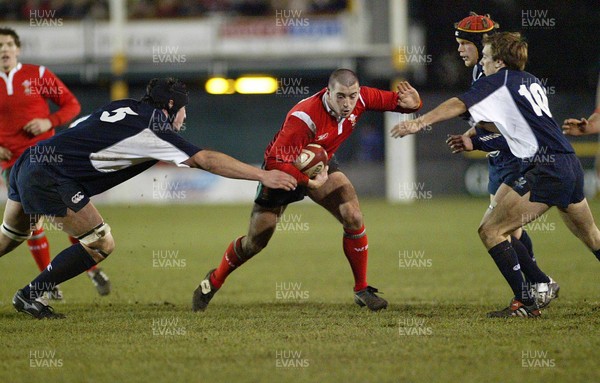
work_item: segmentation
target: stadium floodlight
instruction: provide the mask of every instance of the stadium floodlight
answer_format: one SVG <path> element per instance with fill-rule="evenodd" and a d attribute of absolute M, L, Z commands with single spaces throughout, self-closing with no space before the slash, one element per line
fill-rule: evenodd
<path fill-rule="evenodd" d="M 219 95 L 226 94 L 231 94 L 235 93 L 235 85 L 234 87 L 235 82 L 233 79 L 229 79 L 220 77 L 209 78 L 205 85 L 206 93 Z"/>
<path fill-rule="evenodd" d="M 246 77 L 242 77 L 238 78 L 235 82 L 235 88 L 236 92 L 243 94 L 268 94 L 275 93 L 278 88 L 278 83 L 276 79 L 272 77 L 264 76 L 250 76 Z"/>

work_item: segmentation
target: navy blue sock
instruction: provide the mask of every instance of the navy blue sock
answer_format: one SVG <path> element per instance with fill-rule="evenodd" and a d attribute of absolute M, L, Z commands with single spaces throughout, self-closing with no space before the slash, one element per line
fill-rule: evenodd
<path fill-rule="evenodd" d="M 510 242 L 506 240 L 489 249 L 488 251 L 500 271 L 510 286 L 516 299 L 527 305 L 533 304 L 533 300 L 521 273 L 519 264 L 517 254 Z"/>
<path fill-rule="evenodd" d="M 527 282 L 530 283 L 549 283 L 550 281 L 549 277 L 538 267 L 537 263 L 534 262 L 526 248 L 522 242 L 513 236 L 512 239 L 512 246 L 517 254 L 519 264 Z"/>
<path fill-rule="evenodd" d="M 593 251 L 593 253 L 600 262 L 600 249 Z"/>
<path fill-rule="evenodd" d="M 531 239 L 525 229 L 522 229 L 522 233 L 520 239 L 519 237 L 519 241 L 524 245 L 527 250 L 529 255 L 535 264 L 536 261 L 533 250 L 533 245 Z"/>
<path fill-rule="evenodd" d="M 45 269 L 28 285 L 22 289 L 24 296 L 34 299 L 40 296 L 46 291 L 51 291 L 57 285 L 74 277 L 87 270 L 96 264 L 93 258 L 87 252 L 80 243 L 71 246 L 65 249 L 57 255 Z"/>

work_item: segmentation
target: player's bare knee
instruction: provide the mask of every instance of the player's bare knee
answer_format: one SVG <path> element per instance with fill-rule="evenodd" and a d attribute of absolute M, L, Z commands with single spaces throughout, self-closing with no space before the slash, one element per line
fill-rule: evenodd
<path fill-rule="evenodd" d="M 362 212 L 358 209 L 351 209 L 343 216 L 344 222 L 343 221 L 343 226 L 351 229 L 355 229 L 356 230 L 361 228 L 363 224 L 363 217 Z"/>
<path fill-rule="evenodd" d="M 483 243 L 487 245 L 487 244 L 492 242 L 496 236 L 496 231 L 491 225 L 484 223 L 483 223 L 479 226 L 478 231 L 478 233 L 480 238 Z"/>

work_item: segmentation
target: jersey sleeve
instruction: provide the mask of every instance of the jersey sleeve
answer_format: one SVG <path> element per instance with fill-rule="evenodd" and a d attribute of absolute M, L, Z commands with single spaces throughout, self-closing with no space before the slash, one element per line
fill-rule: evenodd
<path fill-rule="evenodd" d="M 457 97 L 469 108 L 481 102 L 496 90 L 503 84 L 497 82 L 498 76 L 493 77 L 482 77 L 475 81 L 467 92 Z M 476 135 L 472 137 L 473 149 L 488 152 L 498 151 L 497 150 L 511 152 L 506 140 L 502 134 L 490 132 L 484 129 L 476 127 Z M 462 115 L 468 115 L 472 127 L 476 124 L 470 112 L 466 112 Z"/>
<path fill-rule="evenodd" d="M 422 106 L 422 99 L 419 106 L 415 109 L 409 109 L 398 107 L 398 92 L 388 91 L 362 86 L 360 92 L 360 101 L 364 103 L 366 109 L 374 111 L 390 111 L 404 113 L 412 113 L 418 111 Z"/>
<path fill-rule="evenodd" d="M 476 128 L 476 135 L 472 137 L 473 149 L 487 152 L 491 152 L 499 150 L 501 151 L 510 152 L 510 149 L 506 140 L 501 134 L 497 133 L 493 133 L 481 128 Z"/>
<path fill-rule="evenodd" d="M 300 114 L 289 114 L 284 124 L 270 148 L 265 157 L 266 169 L 271 170 L 276 169 L 287 173 L 293 176 L 297 180 L 299 184 L 305 186 L 308 184 L 309 178 L 295 167 L 293 163 L 306 145 L 309 144 L 314 137 L 314 133 L 302 117 L 304 112 L 300 112 Z"/>
<path fill-rule="evenodd" d="M 169 162 L 181 167 L 188 167 L 183 162 L 203 149 L 185 140 L 180 134 L 173 130 L 170 124 L 165 124 L 163 114 L 155 110 L 151 118 L 151 123 L 148 129 L 156 136 L 157 140 L 148 140 L 145 145 L 148 152 L 152 158 L 166 162 Z"/>
<path fill-rule="evenodd" d="M 48 99 L 58 106 L 60 108 L 48 117 L 51 122 L 53 128 L 64 124 L 68 122 L 78 115 L 81 109 L 80 104 L 77 99 L 62 81 L 53 73 L 45 67 L 40 67 L 41 79 L 38 92 L 45 98 Z"/>
<path fill-rule="evenodd" d="M 502 86 L 502 83 L 498 82 L 498 76 L 491 76 L 487 77 L 484 77 L 474 82 L 469 90 L 461 95 L 457 96 L 467 107 L 469 109 L 473 106 L 482 101 Z"/>

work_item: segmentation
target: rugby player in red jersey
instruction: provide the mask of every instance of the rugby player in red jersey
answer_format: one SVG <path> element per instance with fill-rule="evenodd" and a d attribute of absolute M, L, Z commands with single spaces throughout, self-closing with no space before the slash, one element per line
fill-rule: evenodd
<path fill-rule="evenodd" d="M 330 212 L 343 226 L 343 250 L 352 270 L 354 278 L 354 297 L 357 304 L 375 311 L 387 308 L 387 301 L 376 295 L 377 289 L 367 284 L 368 240 L 357 195 L 350 181 L 339 168 L 334 155 L 339 146 L 351 135 L 360 116 L 367 111 L 414 113 L 423 106 L 418 93 L 408 82 L 400 82 L 397 92 L 385 91 L 360 85 L 355 73 L 347 69 L 338 69 L 331 74 L 327 87 L 314 95 L 299 102 L 288 113 L 283 125 L 265 151 L 264 164 L 265 169 L 278 169 L 294 176 L 300 185 L 293 191 L 284 191 L 280 189 L 271 189 L 260 183 L 251 216 L 249 233 L 234 240 L 226 250 L 219 267 L 209 272 L 193 294 L 193 311 L 204 310 L 230 273 L 266 247 L 276 228 L 276 224 L 288 205 L 307 196 Z M 329 167 L 311 180 L 296 168 L 293 163 L 303 147 L 312 143 L 319 144 L 328 152 Z"/>

